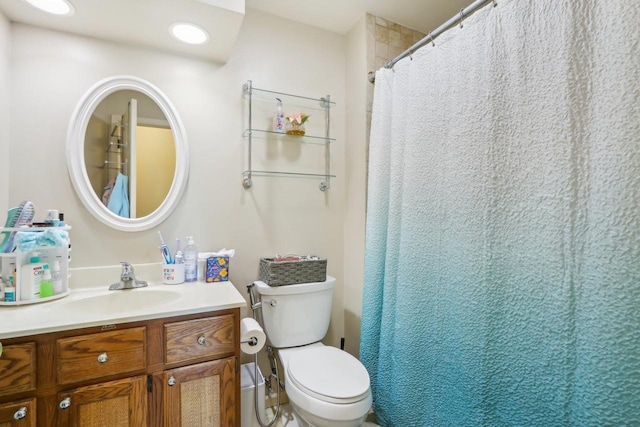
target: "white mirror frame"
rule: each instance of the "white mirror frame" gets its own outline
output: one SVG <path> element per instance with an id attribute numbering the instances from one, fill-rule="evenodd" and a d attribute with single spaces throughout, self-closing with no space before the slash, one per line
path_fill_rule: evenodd
<path id="1" fill-rule="evenodd" d="M 158 225 L 164 221 L 176 207 L 184 191 L 188 180 L 189 164 L 189 152 L 186 132 L 177 111 L 166 95 L 155 86 L 140 78 L 129 76 L 114 76 L 102 80 L 97 83 L 86 92 L 77 105 L 72 115 L 67 134 L 67 161 L 70 178 L 77 194 L 90 213 L 104 224 L 121 231 L 141 231 L 149 229 Z M 165 199 L 155 211 L 143 218 L 124 218 L 117 215 L 107 209 L 92 188 L 87 172 L 84 156 L 84 148 L 86 129 L 92 115 L 97 106 L 109 95 L 120 90 L 132 90 L 140 92 L 152 99 L 160 108 L 168 121 L 173 133 L 176 151 L 176 164 L 174 178 L 170 189 Z"/>

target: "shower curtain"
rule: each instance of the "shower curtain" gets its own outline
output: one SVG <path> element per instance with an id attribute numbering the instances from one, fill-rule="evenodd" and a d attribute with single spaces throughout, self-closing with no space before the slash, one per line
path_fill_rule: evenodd
<path id="1" fill-rule="evenodd" d="M 383 426 L 544 426 L 639 426 L 640 417 L 640 3 L 627 0 L 498 0 L 498 7 L 487 6 L 416 53 L 395 65 L 394 70 L 380 69 L 376 74 L 370 149 L 365 281 L 360 356 L 371 376 L 376 416 Z"/>

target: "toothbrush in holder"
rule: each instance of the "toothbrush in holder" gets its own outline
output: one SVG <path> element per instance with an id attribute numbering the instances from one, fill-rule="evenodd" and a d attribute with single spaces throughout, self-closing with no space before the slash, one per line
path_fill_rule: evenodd
<path id="1" fill-rule="evenodd" d="M 158 230 L 158 235 L 161 242 L 160 250 L 161 250 L 163 261 L 166 264 L 173 264 L 174 262 L 173 257 L 172 259 L 171 253 L 163 238 L 162 233 Z"/>

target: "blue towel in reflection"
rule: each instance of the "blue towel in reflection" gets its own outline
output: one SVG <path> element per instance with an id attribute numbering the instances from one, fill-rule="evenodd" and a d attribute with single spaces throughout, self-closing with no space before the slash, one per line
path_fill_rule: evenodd
<path id="1" fill-rule="evenodd" d="M 108 205 L 108 209 L 121 217 L 129 218 L 130 214 L 129 213 L 130 210 L 128 194 L 128 177 L 119 172 L 117 177 L 110 196 Z"/>

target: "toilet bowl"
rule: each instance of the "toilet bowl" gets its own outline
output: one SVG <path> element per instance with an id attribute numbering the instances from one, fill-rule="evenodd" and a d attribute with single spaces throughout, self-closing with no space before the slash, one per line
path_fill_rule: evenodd
<path id="1" fill-rule="evenodd" d="M 314 426 L 355 427 L 361 426 L 368 414 L 372 404 L 369 375 L 363 365 L 351 355 L 334 347 L 325 346 L 320 343 L 316 343 L 307 346 L 278 350 L 278 354 L 283 367 L 286 392 L 295 411 L 304 421 Z"/>
<path id="2" fill-rule="evenodd" d="M 318 282 L 272 287 L 263 282 L 254 282 L 255 287 L 261 298 L 262 315 L 268 344 L 276 349 L 283 368 L 285 390 L 298 417 L 303 421 L 315 427 L 357 427 L 362 425 L 368 414 L 372 403 L 369 374 L 359 360 L 347 353 L 334 347 L 324 345 L 319 341 L 326 335 L 330 321 L 333 290 L 335 286 L 335 279 L 328 276 L 326 282 Z"/>

